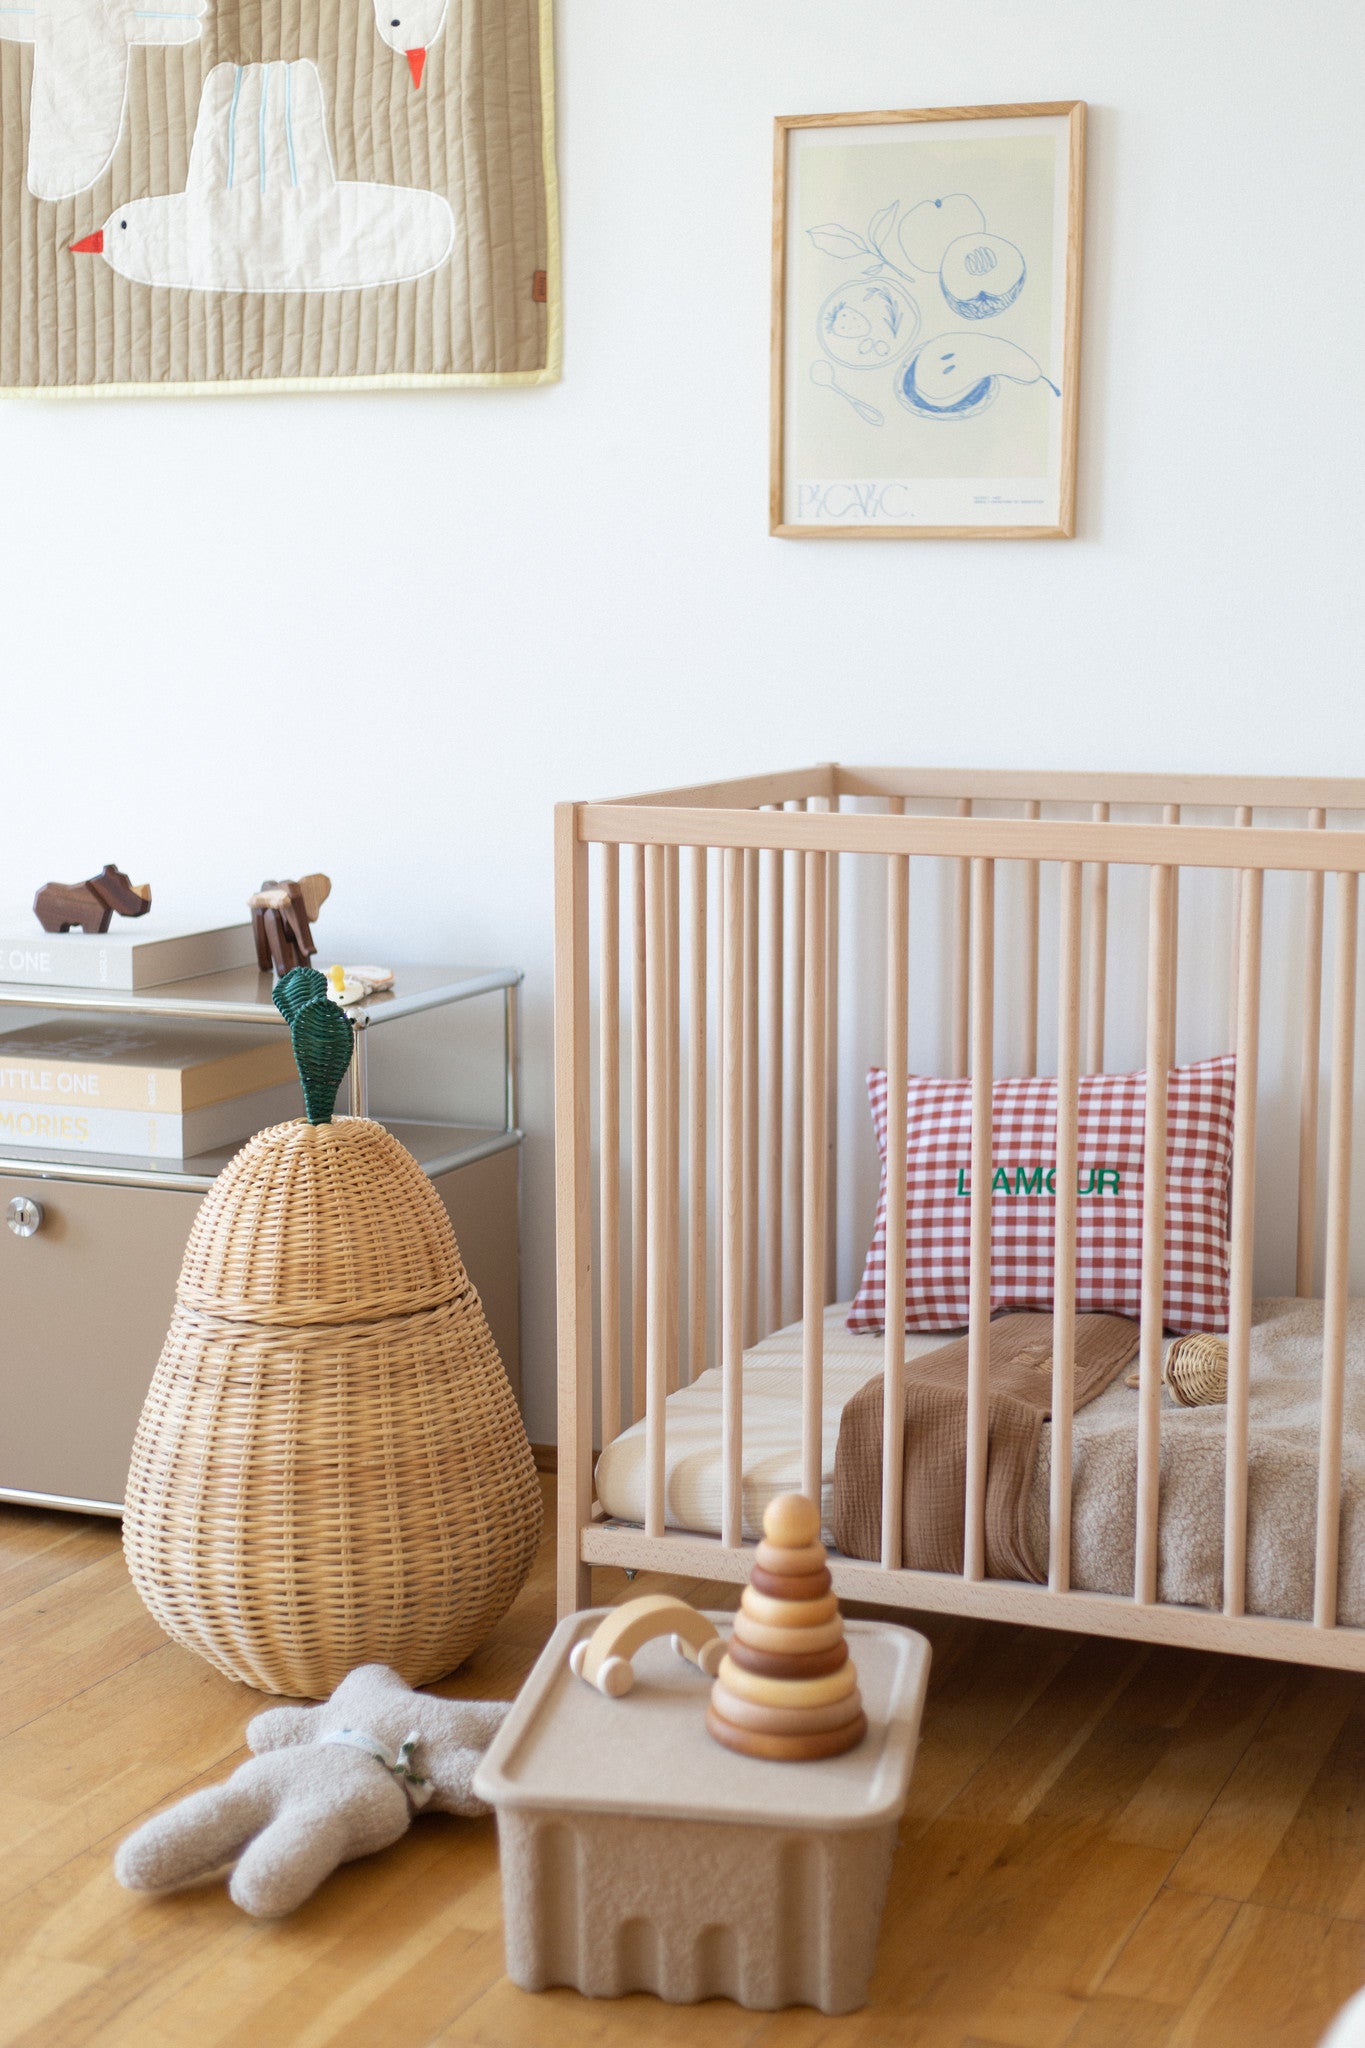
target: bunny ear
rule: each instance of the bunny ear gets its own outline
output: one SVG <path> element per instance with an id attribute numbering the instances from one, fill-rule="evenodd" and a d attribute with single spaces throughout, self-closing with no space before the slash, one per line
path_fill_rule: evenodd
<path id="1" fill-rule="evenodd" d="M 256 1754 L 306 1743 L 310 1737 L 312 1721 L 316 1709 L 296 1706 L 283 1706 L 258 1714 L 247 1724 L 246 1737 L 249 1748 Z"/>

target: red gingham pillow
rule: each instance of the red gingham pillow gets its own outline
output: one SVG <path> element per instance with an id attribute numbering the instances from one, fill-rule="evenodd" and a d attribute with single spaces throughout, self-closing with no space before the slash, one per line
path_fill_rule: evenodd
<path id="1" fill-rule="evenodd" d="M 1230 1054 L 1173 1070 L 1169 1078 L 1164 1323 L 1173 1332 L 1226 1330 L 1228 1306 L 1228 1208 L 1236 1061 Z M 971 1082 L 910 1076 L 907 1083 L 906 1330 L 944 1330 L 965 1327 L 969 1310 Z M 1080 1077 L 1076 1310 L 1138 1316 L 1140 1307 L 1145 1073 Z M 994 1082 L 991 1311 L 1052 1308 L 1055 1201 L 1047 1186 L 1056 1158 L 1056 1081 L 1045 1077 Z M 872 1244 L 847 1324 L 852 1332 L 881 1332 L 885 1324 L 887 1074 L 874 1067 L 867 1080 L 883 1171 Z"/>

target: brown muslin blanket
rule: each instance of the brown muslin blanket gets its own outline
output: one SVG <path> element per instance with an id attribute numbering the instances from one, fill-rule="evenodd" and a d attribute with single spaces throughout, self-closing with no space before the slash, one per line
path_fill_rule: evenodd
<path id="1" fill-rule="evenodd" d="M 1047 1573 L 1030 1539 L 1027 1509 L 1042 1425 L 1050 1415 L 1053 1325 L 1050 1313 L 1019 1312 L 999 1315 L 990 1326 L 988 1427 L 989 1443 L 985 1512 L 986 1572 L 991 1577 L 1042 1582 Z M 960 1574 L 963 1568 L 968 1346 L 965 1336 L 905 1363 L 902 1562 L 908 1568 Z M 832 1530 L 837 1548 L 847 1556 L 876 1559 L 881 1551 L 883 1376 L 878 1373 L 849 1400 L 842 1411 L 835 1463 Z M 1074 1406 L 1079 1409 L 1100 1395 L 1138 1352 L 1137 1322 L 1116 1315 L 1086 1314 L 1076 1320 Z"/>

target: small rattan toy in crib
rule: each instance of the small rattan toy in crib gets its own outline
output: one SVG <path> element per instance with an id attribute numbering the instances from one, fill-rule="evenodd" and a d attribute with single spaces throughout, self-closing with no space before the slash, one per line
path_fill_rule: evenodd
<path id="1" fill-rule="evenodd" d="M 1163 1382 L 1177 1403 L 1186 1407 L 1223 1404 L 1227 1397 L 1228 1348 L 1225 1337 L 1200 1333 L 1173 1340 L 1167 1351 L 1163 1369 Z M 1126 1376 L 1125 1384 L 1133 1388 L 1139 1385 L 1139 1373 L 1133 1372 Z"/>
<path id="2" fill-rule="evenodd" d="M 439 1196 L 415 1160 L 379 1122 L 331 1115 L 352 1051 L 352 1026 L 317 971 L 299 966 L 280 979 L 274 1000 L 289 1023 L 308 1115 L 257 1134 L 228 1164 L 200 1205 L 184 1259 L 172 1323 L 138 1426 L 127 1488 L 123 1546 L 137 1591 L 165 1631 L 228 1675 L 268 1691 L 321 1699 L 357 1664 L 387 1663 L 414 1686 L 446 1674 L 476 1649 L 521 1589 L 540 1538 L 541 1503 L 534 1463 L 511 1389 Z"/>

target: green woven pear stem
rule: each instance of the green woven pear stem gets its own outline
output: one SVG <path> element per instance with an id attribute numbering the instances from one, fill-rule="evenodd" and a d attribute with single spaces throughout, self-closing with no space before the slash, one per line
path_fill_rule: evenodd
<path id="1" fill-rule="evenodd" d="M 315 1125 L 331 1122 L 337 1093 L 350 1065 L 353 1048 L 353 1028 L 348 1017 L 328 996 L 326 978 L 315 969 L 300 966 L 281 977 L 272 994 L 275 1005 L 290 1024 L 293 1051 L 302 1086 L 307 1120 Z"/>

